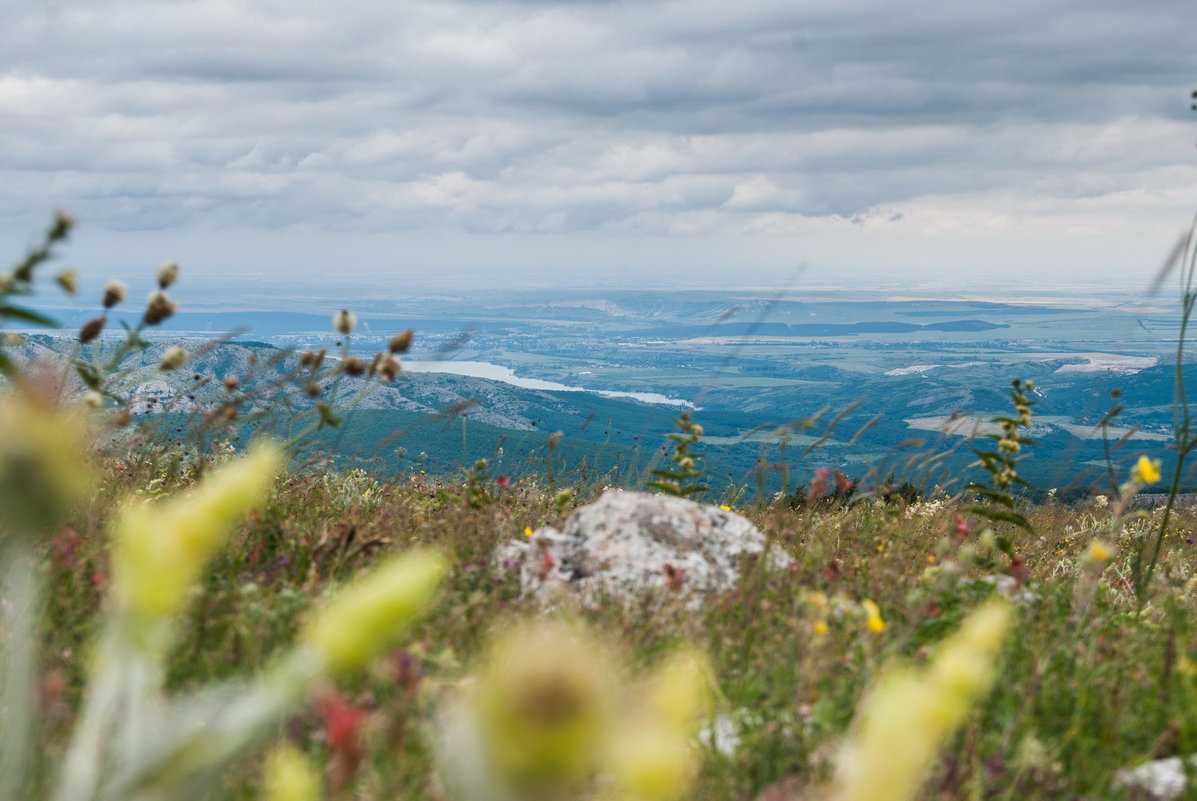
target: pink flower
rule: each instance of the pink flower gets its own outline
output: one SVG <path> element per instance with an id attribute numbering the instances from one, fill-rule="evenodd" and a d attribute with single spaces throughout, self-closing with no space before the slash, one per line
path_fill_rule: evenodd
<path id="1" fill-rule="evenodd" d="M 500 490 L 507 490 L 510 484 L 510 480 L 508 476 L 504 474 L 499 474 L 496 479 L 496 482 Z"/>

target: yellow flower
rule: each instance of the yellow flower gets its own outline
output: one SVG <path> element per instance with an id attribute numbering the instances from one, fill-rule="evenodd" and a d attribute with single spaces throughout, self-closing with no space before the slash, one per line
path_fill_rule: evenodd
<path id="1" fill-rule="evenodd" d="M 609 723 L 617 689 L 613 677 L 618 674 L 604 646 L 583 632 L 558 622 L 518 628 L 501 639 L 493 648 L 480 676 L 473 704 L 489 771 L 513 796 L 548 795 L 578 785 L 593 772 L 595 758 Z"/>
<path id="2" fill-rule="evenodd" d="M 525 536 L 529 538 L 533 536 L 534 532 L 531 527 L 525 527 L 523 532 Z"/>
<path id="3" fill-rule="evenodd" d="M 1101 540 L 1092 540 L 1089 545 L 1087 552 L 1089 557 L 1098 562 L 1104 563 L 1109 561 L 1113 557 L 1114 553 L 1112 546 Z"/>
<path id="4" fill-rule="evenodd" d="M 866 626 L 870 632 L 879 633 L 886 631 L 886 624 L 881 616 L 879 608 L 875 602 L 866 599 L 862 601 L 860 605 L 866 614 Z"/>
<path id="5" fill-rule="evenodd" d="M 967 617 L 959 631 L 943 643 L 926 669 L 898 668 L 887 671 L 859 707 L 851 738 L 843 747 L 837 764 L 836 791 L 831 795 L 838 801 L 908 801 L 913 798 L 943 743 L 966 718 L 977 699 L 989 690 L 994 674 L 994 662 L 1010 624 L 1010 608 L 1005 602 L 990 602 Z"/>
<path id="6" fill-rule="evenodd" d="M 720 509 L 724 511 L 731 511 L 731 507 L 729 505 L 723 504 L 725 505 L 720 505 Z"/>
<path id="7" fill-rule="evenodd" d="M 1142 484 L 1151 484 L 1159 481 L 1161 477 L 1160 468 L 1160 461 L 1150 459 L 1145 455 L 1141 455 L 1138 461 L 1132 471 L 1132 476 L 1135 481 Z"/>
<path id="8" fill-rule="evenodd" d="M 446 569 L 445 560 L 436 551 L 419 550 L 394 557 L 338 593 L 308 624 L 301 639 L 319 655 L 325 668 L 336 675 L 362 669 L 382 651 L 392 645 L 395 639 L 431 601 Z"/>
<path id="9" fill-rule="evenodd" d="M 814 632 L 816 635 L 823 636 L 828 633 L 829 629 L 827 622 L 819 619 L 814 626 Z"/>
<path id="10" fill-rule="evenodd" d="M 283 746 L 271 753 L 267 758 L 264 770 L 263 797 L 266 801 L 318 801 L 321 797 L 321 779 L 305 757 L 296 748 L 289 746 Z"/>
<path id="11" fill-rule="evenodd" d="M 35 385 L 26 389 L 4 392 L 0 397 L 0 543 L 10 536 L 30 536 L 41 533 L 58 525 L 74 505 L 86 498 L 91 491 L 93 476 L 86 458 L 91 436 L 87 419 L 80 409 L 58 408 L 52 399 L 40 396 Z"/>
<path id="12" fill-rule="evenodd" d="M 282 453 L 276 446 L 257 446 L 245 457 L 225 464 L 209 474 L 192 490 L 154 505 L 136 501 L 127 502 L 114 525 L 114 596 L 119 607 L 134 618 L 135 625 L 166 622 L 180 611 L 191 588 L 216 550 L 222 545 L 230 530 L 251 508 L 265 499 L 282 461 Z"/>
<path id="13" fill-rule="evenodd" d="M 704 657 L 697 652 L 682 652 L 669 657 L 656 670 L 635 702 L 635 712 L 621 716 L 615 731 L 610 735 L 607 752 L 608 768 L 626 798 L 665 801 L 682 797 L 690 786 L 698 762 L 691 743 L 708 704 L 709 667 Z"/>

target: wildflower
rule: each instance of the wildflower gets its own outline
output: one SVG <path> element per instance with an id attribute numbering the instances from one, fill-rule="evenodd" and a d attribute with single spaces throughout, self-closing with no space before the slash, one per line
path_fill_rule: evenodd
<path id="1" fill-rule="evenodd" d="M 346 309 L 342 309 L 335 314 L 332 319 L 332 323 L 334 330 L 344 335 L 349 335 L 355 329 L 357 320 L 354 313 Z"/>
<path id="2" fill-rule="evenodd" d="M 78 274 L 76 270 L 72 269 L 65 269 L 56 276 L 56 282 L 63 291 L 72 296 L 76 295 L 78 290 Z"/>
<path id="3" fill-rule="evenodd" d="M 320 703 L 320 712 L 325 726 L 325 739 L 331 751 L 333 760 L 332 783 L 335 792 L 345 787 L 353 777 L 365 755 L 365 750 L 361 738 L 361 730 L 367 718 L 366 711 L 346 702 L 336 692 L 330 692 Z"/>
<path id="4" fill-rule="evenodd" d="M 410 347 L 414 332 L 410 329 L 408 329 L 396 335 L 389 341 L 389 351 L 393 354 L 401 354 L 406 352 Z"/>
<path id="5" fill-rule="evenodd" d="M 1104 541 L 1095 539 L 1090 542 L 1087 550 L 1087 554 L 1089 558 L 1099 563 L 1107 563 L 1114 555 L 1114 551 L 1111 545 Z"/>
<path id="6" fill-rule="evenodd" d="M 887 672 L 870 692 L 858 711 L 853 734 L 842 750 L 837 763 L 836 790 L 832 796 L 839 801 L 908 801 L 913 798 L 944 740 L 965 720 L 976 700 L 990 688 L 994 675 L 994 660 L 1011 622 L 1009 606 L 1003 602 L 991 602 L 968 616 L 957 633 L 944 642 L 926 669 L 896 668 Z"/>
<path id="7" fill-rule="evenodd" d="M 534 531 L 530 526 L 525 528 L 523 531 L 525 537 L 531 538 L 534 534 Z"/>
<path id="8" fill-rule="evenodd" d="M 393 381 L 402 371 L 401 361 L 393 356 L 385 356 L 379 360 L 376 370 L 378 375 L 384 382 L 389 383 Z"/>
<path id="9" fill-rule="evenodd" d="M 605 648 L 583 633 L 558 622 L 514 630 L 493 647 L 479 680 L 471 711 L 482 738 L 488 773 L 516 796 L 549 795 L 544 791 L 575 786 L 590 775 L 615 702 L 615 668 Z"/>
<path id="10" fill-rule="evenodd" d="M 132 619 L 131 631 L 141 636 L 140 646 L 155 647 L 166 644 L 155 640 L 164 624 L 180 611 L 190 589 L 231 528 L 251 508 L 265 497 L 281 464 L 282 452 L 274 446 L 262 445 L 252 449 L 246 457 L 229 463 L 208 474 L 194 490 L 155 505 L 132 501 L 125 504 L 114 526 L 114 548 L 112 558 L 115 577 L 115 598 L 118 608 Z"/>
<path id="11" fill-rule="evenodd" d="M 266 801 L 318 801 L 321 797 L 320 778 L 304 756 L 292 746 L 284 746 L 275 750 L 267 757 L 264 772 L 264 787 L 263 796 Z"/>
<path id="12" fill-rule="evenodd" d="M 510 480 L 508 476 L 504 474 L 501 474 L 496 477 L 496 484 L 500 490 L 507 490 L 510 485 Z"/>
<path id="13" fill-rule="evenodd" d="M 830 469 L 826 468 L 819 468 L 814 471 L 814 476 L 809 486 L 807 497 L 808 501 L 812 501 L 823 497 L 827 492 L 829 488 Z"/>
<path id="14" fill-rule="evenodd" d="M 319 657 L 327 669 L 334 674 L 345 673 L 359 669 L 392 644 L 396 636 L 429 604 L 445 570 L 444 559 L 434 551 L 418 550 L 392 558 L 336 595 L 309 623 L 301 638 Z"/>
<path id="15" fill-rule="evenodd" d="M 10 390 L 0 395 L 0 544 L 13 535 L 33 535 L 50 529 L 57 525 L 73 506 L 88 496 L 92 485 L 92 474 L 85 457 L 90 441 L 88 422 L 80 410 L 58 409 L 53 401 L 39 394 L 35 385 L 19 390 Z"/>
<path id="16" fill-rule="evenodd" d="M 180 368 L 186 361 L 189 354 L 184 348 L 177 346 L 172 346 L 165 351 L 158 368 L 163 371 L 170 371 Z"/>
<path id="17" fill-rule="evenodd" d="M 1159 481 L 1161 477 L 1160 468 L 1160 461 L 1150 459 L 1145 455 L 1141 455 L 1138 461 L 1132 471 L 1132 476 L 1134 481 L 1140 484 L 1151 484 Z"/>
<path id="18" fill-rule="evenodd" d="M 79 343 L 85 344 L 95 339 L 102 331 L 106 322 L 106 316 L 100 316 L 87 321 L 81 328 L 78 337 Z"/>
<path id="19" fill-rule="evenodd" d="M 177 264 L 172 262 L 168 262 L 163 264 L 158 268 L 156 276 L 159 288 L 163 290 L 167 289 L 177 281 L 180 272 Z"/>
<path id="20" fill-rule="evenodd" d="M 147 305 L 143 317 L 143 322 L 147 325 L 157 325 L 174 314 L 178 307 L 163 290 L 156 290 L 147 296 Z"/>
<path id="21" fill-rule="evenodd" d="M 105 285 L 102 301 L 103 308 L 107 309 L 112 307 L 126 299 L 127 295 L 127 287 L 123 282 L 112 280 Z"/>
<path id="22" fill-rule="evenodd" d="M 723 504 L 719 506 L 720 510 L 725 511 L 731 511 L 731 507 L 729 505 Z"/>
<path id="23" fill-rule="evenodd" d="M 823 620 L 819 620 L 814 625 L 814 633 L 819 636 L 823 636 L 827 634 L 829 630 L 827 622 Z"/>
<path id="24" fill-rule="evenodd" d="M 880 633 L 886 631 L 886 624 L 881 616 L 879 608 L 876 603 L 867 599 L 860 602 L 861 608 L 865 611 L 866 617 L 866 626 L 869 631 L 876 633 Z"/>

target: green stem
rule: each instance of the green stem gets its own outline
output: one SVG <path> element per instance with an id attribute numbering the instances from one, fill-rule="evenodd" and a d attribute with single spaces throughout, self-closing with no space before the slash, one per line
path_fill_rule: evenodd
<path id="1" fill-rule="evenodd" d="M 23 542 L 18 540 L 0 549 L 0 562 L 3 566 L 3 574 L 0 578 L 0 595 L 9 605 L 0 616 L 4 637 L 0 644 L 0 718 L 4 720 L 0 730 L 0 801 L 15 801 L 24 797 L 22 791 L 33 758 L 36 727 L 33 693 L 37 667 L 37 628 L 41 599 L 41 584 L 32 550 Z"/>

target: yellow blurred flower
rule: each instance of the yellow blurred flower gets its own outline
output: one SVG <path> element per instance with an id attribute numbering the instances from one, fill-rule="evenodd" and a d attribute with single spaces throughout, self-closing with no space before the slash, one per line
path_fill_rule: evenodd
<path id="1" fill-rule="evenodd" d="M 581 631 L 558 622 L 518 628 L 496 643 L 480 676 L 474 701 L 475 715 L 482 735 L 488 767 L 498 781 L 518 795 L 576 786 L 590 775 L 616 699 L 615 666 L 604 646 Z"/>
<path id="2" fill-rule="evenodd" d="M 876 633 L 880 633 L 886 631 L 886 624 L 881 615 L 879 608 L 875 602 L 866 599 L 860 602 L 861 608 L 865 611 L 866 617 L 866 626 L 869 631 Z"/>
<path id="3" fill-rule="evenodd" d="M 326 669 L 335 674 L 351 672 L 362 668 L 391 645 L 421 611 L 429 605 L 446 570 L 445 560 L 436 551 L 417 550 L 393 557 L 341 591 L 309 622 L 300 639 L 318 655 Z"/>
<path id="4" fill-rule="evenodd" d="M 44 532 L 59 524 L 75 505 L 87 497 L 92 489 L 93 475 L 86 458 L 91 436 L 87 418 L 81 409 L 59 408 L 53 400 L 39 395 L 36 386 L 5 391 L 0 397 L 0 543 L 10 536 L 30 536 Z"/>
<path id="5" fill-rule="evenodd" d="M 1094 540 L 1089 543 L 1087 551 L 1088 556 L 1095 561 L 1103 563 L 1108 562 L 1114 555 L 1113 547 L 1107 542 L 1100 540 Z"/>
<path id="6" fill-rule="evenodd" d="M 256 446 L 246 457 L 229 462 L 210 473 L 193 489 L 158 504 L 130 501 L 121 510 L 113 529 L 114 598 L 121 610 L 134 618 L 135 625 L 166 622 L 179 612 L 189 592 L 210 559 L 225 540 L 230 530 L 251 508 L 264 500 L 282 463 L 282 452 L 273 445 Z"/>
<path id="7" fill-rule="evenodd" d="M 966 618 L 958 632 L 943 642 L 929 665 L 921 670 L 904 667 L 886 671 L 859 707 L 852 735 L 842 748 L 837 765 L 836 788 L 832 797 L 838 801 L 908 801 L 913 798 L 944 741 L 965 720 L 975 702 L 988 691 L 994 676 L 996 657 L 1010 625 L 1011 613 L 1006 602 L 989 602 Z"/>
<path id="8" fill-rule="evenodd" d="M 823 636 L 827 634 L 829 630 L 829 627 L 826 621 L 820 620 L 814 624 L 814 632 L 816 635 Z"/>
<path id="9" fill-rule="evenodd" d="M 298 750 L 291 746 L 284 746 L 275 750 L 268 756 L 264 767 L 263 798 L 267 801 L 318 801 L 321 797 L 321 778 L 309 762 Z"/>
<path id="10" fill-rule="evenodd" d="M 1142 484 L 1151 484 L 1159 481 L 1161 477 L 1160 468 L 1160 461 L 1150 459 L 1145 455 L 1141 455 L 1138 461 L 1132 471 L 1132 476 L 1135 481 Z"/>
<path id="11" fill-rule="evenodd" d="M 523 532 L 525 537 L 529 538 L 533 536 L 534 532 L 531 527 L 525 527 Z"/>

